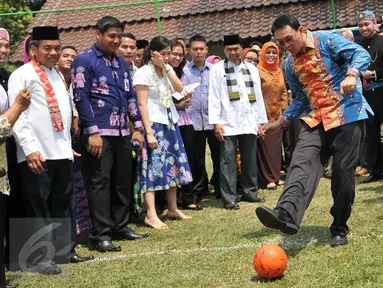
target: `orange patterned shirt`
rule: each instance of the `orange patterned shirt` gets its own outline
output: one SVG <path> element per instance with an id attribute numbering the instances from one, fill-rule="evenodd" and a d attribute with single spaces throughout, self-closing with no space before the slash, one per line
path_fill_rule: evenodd
<path id="1" fill-rule="evenodd" d="M 293 100 L 280 119 L 281 126 L 285 127 L 289 121 L 297 118 L 304 112 L 308 112 L 307 116 L 301 117 L 310 127 L 314 127 L 321 123 L 326 131 L 341 125 L 368 118 L 367 111 L 373 114 L 371 109 L 362 94 L 362 86 L 359 76 L 364 74 L 370 62 L 370 55 L 360 46 L 347 40 L 338 33 L 334 32 L 322 31 L 313 32 L 307 31 L 306 52 L 296 57 L 289 55 L 285 67 L 286 78 L 292 93 Z M 357 78 L 356 86 L 352 94 L 341 95 L 340 90 L 340 85 L 348 73 Z"/>
<path id="2" fill-rule="evenodd" d="M 269 123 L 275 121 L 281 117 L 282 113 L 288 106 L 288 96 L 283 75 L 282 71 L 279 67 L 275 75 L 263 67 L 257 66 L 260 74 L 262 92 L 266 110 Z"/>

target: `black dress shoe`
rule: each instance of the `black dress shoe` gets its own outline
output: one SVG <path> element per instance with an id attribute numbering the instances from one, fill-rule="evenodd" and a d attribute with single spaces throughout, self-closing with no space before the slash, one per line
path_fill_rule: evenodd
<path id="1" fill-rule="evenodd" d="M 122 233 L 117 233 L 112 236 L 112 239 L 115 240 L 138 240 L 146 238 L 150 236 L 150 234 L 148 233 L 143 234 L 139 234 L 134 231 L 130 229 L 127 230 Z"/>
<path id="2" fill-rule="evenodd" d="M 132 211 L 129 218 L 129 222 L 137 225 L 142 226 L 144 225 L 144 221 L 146 214 L 147 216 L 147 212 L 145 209 L 141 208 L 136 208 L 138 209 L 134 209 L 134 211 Z"/>
<path id="3" fill-rule="evenodd" d="M 257 197 L 253 199 L 254 198 L 242 197 L 241 201 L 253 203 L 265 202 L 265 199 L 262 197 Z"/>
<path id="4" fill-rule="evenodd" d="M 72 263 L 80 263 L 87 262 L 95 259 L 94 258 L 93 256 L 86 257 L 82 257 L 77 254 L 78 253 L 73 253 L 70 259 L 71 264 Z"/>
<path id="5" fill-rule="evenodd" d="M 361 181 L 362 184 L 365 184 L 381 180 L 383 179 L 383 175 L 379 173 L 371 173 L 367 178 Z"/>
<path id="6" fill-rule="evenodd" d="M 348 243 L 347 236 L 348 235 L 334 235 L 336 236 L 332 236 L 330 243 L 331 247 L 335 247 L 345 245 Z"/>
<path id="7" fill-rule="evenodd" d="M 107 240 L 104 241 L 92 243 L 89 246 L 89 250 L 93 251 L 94 250 L 98 251 L 99 252 L 119 252 L 121 251 L 121 247 L 119 246 L 115 246 L 111 241 Z"/>
<path id="8" fill-rule="evenodd" d="M 266 227 L 278 230 L 285 234 L 292 235 L 298 233 L 298 228 L 290 216 L 284 209 L 278 208 L 272 209 L 262 206 L 256 208 L 256 214 L 261 223 Z"/>
<path id="9" fill-rule="evenodd" d="M 234 202 L 228 202 L 224 204 L 224 208 L 228 210 L 239 210 L 240 208 L 239 204 Z"/>
<path id="10" fill-rule="evenodd" d="M 40 273 L 38 274 L 49 275 L 56 275 L 62 273 L 62 270 L 54 264 L 50 264 L 46 266 L 45 266 L 36 272 Z"/>

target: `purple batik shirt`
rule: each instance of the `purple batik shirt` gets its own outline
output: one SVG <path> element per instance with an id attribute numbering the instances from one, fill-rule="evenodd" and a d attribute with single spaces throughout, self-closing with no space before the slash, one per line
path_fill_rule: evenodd
<path id="1" fill-rule="evenodd" d="M 93 134 L 98 133 L 102 136 L 126 136 L 130 134 L 127 121 L 131 121 L 135 128 L 142 128 L 141 114 L 137 104 L 137 97 L 132 85 L 132 81 L 128 64 L 116 54 L 110 59 L 104 54 L 104 52 L 94 45 L 94 46 L 76 57 L 71 67 L 71 72 L 74 95 L 74 101 L 80 117 L 84 134 Z"/>
<path id="2" fill-rule="evenodd" d="M 185 65 L 184 70 L 184 85 L 187 85 L 195 83 L 201 83 L 194 91 L 192 95 L 191 101 L 191 105 L 185 110 L 191 118 L 193 123 L 194 130 L 197 131 L 210 130 L 214 130 L 213 125 L 209 125 L 208 116 L 208 104 L 209 86 L 209 82 L 210 72 L 212 64 L 205 61 L 205 66 L 201 69 L 196 66 L 193 61 L 192 61 Z"/>

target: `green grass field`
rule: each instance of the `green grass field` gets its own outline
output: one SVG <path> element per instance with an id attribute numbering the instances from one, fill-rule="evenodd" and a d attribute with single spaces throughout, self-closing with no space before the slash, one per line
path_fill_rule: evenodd
<path id="1" fill-rule="evenodd" d="M 242 203 L 239 211 L 227 211 L 221 208 L 220 202 L 212 198 L 205 199 L 203 203 L 205 207 L 203 211 L 189 212 L 194 218 L 186 221 L 167 221 L 170 229 L 166 231 L 157 231 L 143 227 L 136 227 L 138 232 L 148 232 L 152 234 L 150 238 L 133 242 L 123 241 L 118 243 L 123 248 L 121 253 L 92 253 L 97 258 L 95 262 L 62 266 L 63 274 L 55 276 L 44 276 L 19 272 L 9 274 L 7 278 L 23 287 L 49 288 L 80 287 L 239 287 L 316 287 L 383 287 L 383 182 L 361 185 L 357 184 L 356 201 L 349 224 L 350 228 L 349 245 L 332 249 L 329 245 L 330 234 L 328 228 L 332 220 L 329 211 L 332 204 L 329 179 L 322 179 L 313 201 L 307 212 L 299 233 L 293 236 L 285 236 L 262 227 L 254 212 L 258 204 Z M 253 268 L 252 260 L 255 249 L 266 243 L 275 243 L 284 248 L 289 258 L 289 263 L 283 278 L 273 281 L 264 281 L 258 278 Z M 261 191 L 266 198 L 265 206 L 274 206 L 282 189 L 271 192 Z M 78 248 L 80 255 L 92 255 L 86 248 Z"/>

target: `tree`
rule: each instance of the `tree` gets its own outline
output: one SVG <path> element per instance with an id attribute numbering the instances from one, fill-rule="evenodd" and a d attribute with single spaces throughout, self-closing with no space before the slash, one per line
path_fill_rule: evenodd
<path id="1" fill-rule="evenodd" d="M 33 15 L 19 15 L 17 16 L 4 16 L 0 17 L 0 27 L 7 29 L 10 34 L 11 42 L 11 53 L 13 53 L 14 49 L 23 41 L 27 34 L 26 30 L 28 26 L 33 20 Z M 15 0 L 13 1 L 4 1 L 0 6 L 0 13 L 8 13 L 21 11 L 26 12 L 30 11 L 30 8 L 22 1 Z"/>
<path id="2" fill-rule="evenodd" d="M 47 0 L 27 0 L 26 3 L 32 11 L 36 11 L 41 9 L 41 8 L 46 1 Z"/>

